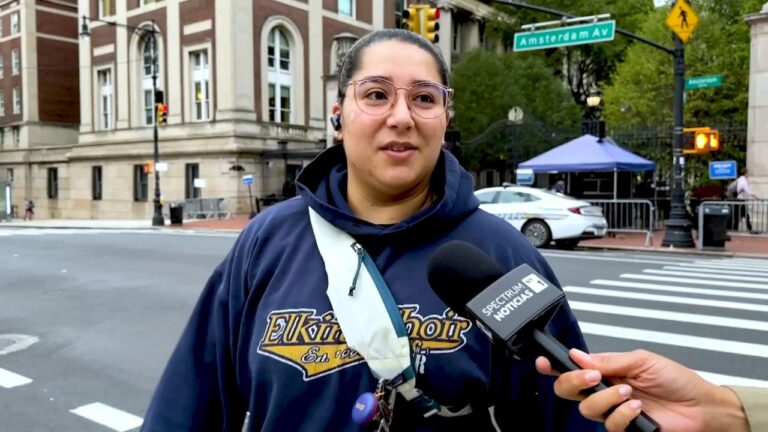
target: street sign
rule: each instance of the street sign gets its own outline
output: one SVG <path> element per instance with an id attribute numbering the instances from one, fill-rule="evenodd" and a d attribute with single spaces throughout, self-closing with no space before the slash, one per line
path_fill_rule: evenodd
<path id="1" fill-rule="evenodd" d="M 246 175 L 242 177 L 243 182 L 245 185 L 249 185 L 254 183 L 254 179 L 252 175 Z"/>
<path id="2" fill-rule="evenodd" d="M 681 40 L 683 43 L 687 43 L 698 22 L 698 17 L 686 0 L 677 0 L 669 14 L 665 22 Z"/>
<path id="3" fill-rule="evenodd" d="M 608 20 L 594 23 L 570 26 L 551 29 L 530 31 L 515 33 L 513 50 L 517 52 L 577 45 L 610 41 L 614 40 L 616 27 L 615 20 Z"/>
<path id="4" fill-rule="evenodd" d="M 533 169 L 521 168 L 516 169 L 516 184 L 521 185 L 532 185 L 534 182 L 534 173 Z"/>
<path id="5" fill-rule="evenodd" d="M 167 172 L 168 168 L 168 164 L 164 162 L 157 162 L 159 163 L 155 164 L 155 170 L 158 172 Z"/>
<path id="6" fill-rule="evenodd" d="M 193 181 L 193 186 L 196 188 L 205 188 L 207 187 L 207 183 L 205 179 L 199 178 L 195 178 Z"/>
<path id="7" fill-rule="evenodd" d="M 705 88 L 718 87 L 722 87 L 722 75 L 721 74 L 717 75 L 711 75 L 688 78 L 685 79 L 685 90 L 700 89 Z"/>
<path id="8" fill-rule="evenodd" d="M 732 179 L 737 178 L 737 166 L 735 161 L 710 161 L 709 164 L 709 176 L 711 180 Z"/>

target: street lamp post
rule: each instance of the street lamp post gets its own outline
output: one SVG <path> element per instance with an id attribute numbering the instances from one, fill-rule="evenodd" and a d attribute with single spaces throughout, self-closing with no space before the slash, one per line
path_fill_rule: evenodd
<path id="1" fill-rule="evenodd" d="M 151 28 L 141 27 L 136 27 L 100 19 L 87 17 L 83 14 L 80 37 L 90 37 L 90 32 L 88 26 L 89 21 L 101 22 L 112 26 L 125 28 L 135 31 L 139 31 L 147 35 L 149 40 L 150 46 L 152 74 L 152 99 L 154 103 L 153 108 L 153 153 L 154 167 L 153 172 L 155 179 L 154 197 L 153 201 L 154 205 L 154 210 L 152 221 L 152 226 L 164 226 L 164 218 L 162 213 L 162 209 L 160 185 L 160 176 L 158 168 L 159 156 L 159 143 L 157 113 L 157 97 L 158 93 L 157 84 L 157 79 L 158 57 L 155 20 L 152 20 Z"/>

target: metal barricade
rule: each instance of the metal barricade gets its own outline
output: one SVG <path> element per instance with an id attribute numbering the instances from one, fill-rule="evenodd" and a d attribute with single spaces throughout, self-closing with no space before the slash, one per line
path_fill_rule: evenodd
<path id="1" fill-rule="evenodd" d="M 232 213 L 225 208 L 225 198 L 194 198 L 184 200 L 184 219 L 200 219 L 223 218 L 230 218 Z"/>
<path id="2" fill-rule="evenodd" d="M 608 225 L 608 232 L 639 233 L 646 233 L 645 247 L 650 247 L 653 243 L 653 233 L 655 221 L 655 209 L 652 202 L 648 200 L 587 200 L 590 204 L 601 207 L 604 216 Z"/>
<path id="3" fill-rule="evenodd" d="M 755 235 L 768 232 L 768 200 L 725 200 L 723 201 L 705 201 L 700 204 L 697 210 L 698 232 L 702 232 L 704 222 L 703 217 L 703 206 L 728 206 L 730 214 L 727 223 L 727 228 L 728 232 L 748 235 Z"/>

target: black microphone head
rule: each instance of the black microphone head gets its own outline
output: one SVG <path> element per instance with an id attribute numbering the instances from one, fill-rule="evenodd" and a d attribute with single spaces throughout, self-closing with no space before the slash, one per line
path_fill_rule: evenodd
<path id="1" fill-rule="evenodd" d="M 440 299 L 444 302 L 455 312 L 464 315 L 467 303 L 484 289 L 502 276 L 505 272 L 496 262 L 483 251 L 471 244 L 463 241 L 453 240 L 442 244 L 433 254 L 428 265 L 428 282 Z"/>

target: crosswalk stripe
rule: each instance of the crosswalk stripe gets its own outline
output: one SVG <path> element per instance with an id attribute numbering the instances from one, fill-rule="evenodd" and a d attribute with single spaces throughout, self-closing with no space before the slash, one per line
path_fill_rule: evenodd
<path id="1" fill-rule="evenodd" d="M 70 411 L 70 412 L 119 432 L 125 432 L 139 427 L 144 423 L 142 418 L 99 402 L 93 403 L 81 406 Z"/>
<path id="2" fill-rule="evenodd" d="M 694 288 L 680 287 L 671 285 L 653 284 L 638 282 L 634 282 L 607 280 L 592 280 L 590 284 L 618 287 L 636 288 L 659 291 L 707 295 L 724 297 L 743 298 L 764 300 L 768 300 L 768 294 L 745 292 L 719 290 L 703 288 Z"/>
<path id="3" fill-rule="evenodd" d="M 672 296 L 630 292 L 601 289 L 570 286 L 567 286 L 562 289 L 567 293 L 583 294 L 610 297 L 619 298 L 635 299 L 639 300 L 703 306 L 750 311 L 768 312 L 768 305 L 735 302 Z"/>
<path id="4" fill-rule="evenodd" d="M 759 267 L 749 266 L 745 267 L 725 264 L 715 262 L 711 263 L 693 262 L 695 263 L 677 263 L 675 264 L 683 267 L 702 268 L 724 270 L 735 270 L 758 271 L 765 271 L 765 267 Z M 664 264 L 670 264 L 669 262 Z"/>
<path id="5" fill-rule="evenodd" d="M 711 261 L 695 261 L 694 264 L 698 264 L 706 266 L 712 268 L 735 269 L 752 270 L 762 270 L 766 269 L 766 265 L 754 265 L 750 264 L 736 263 L 728 261 L 722 261 L 715 260 Z"/>
<path id="6" fill-rule="evenodd" d="M 4 369 L 0 368 L 0 386 L 7 389 L 24 385 L 31 383 L 33 380 L 24 376 L 15 373 Z"/>
<path id="7" fill-rule="evenodd" d="M 746 281 L 754 281 L 758 282 L 767 280 L 766 277 L 743 276 L 716 274 L 710 274 L 702 275 L 696 271 L 683 272 L 666 270 L 650 269 L 644 269 L 642 273 L 684 276 L 706 276 L 707 278 Z"/>
<path id="8" fill-rule="evenodd" d="M 669 264 L 669 261 L 655 260 L 634 259 L 628 258 L 619 258 L 600 256 L 590 256 L 586 255 L 582 256 L 567 254 L 547 253 L 542 254 L 546 257 L 565 258 L 587 260 L 605 261 L 620 262 L 641 263 L 656 264 Z"/>
<path id="9" fill-rule="evenodd" d="M 683 347 L 746 356 L 768 358 L 768 346 L 764 345 L 711 338 L 631 328 L 584 322 L 579 322 L 582 333 L 612 338 L 625 339 Z"/>
<path id="10" fill-rule="evenodd" d="M 717 385 L 727 385 L 751 387 L 768 388 L 768 381 L 735 376 L 725 375 L 701 371 L 694 371 L 703 378 Z"/>
<path id="11" fill-rule="evenodd" d="M 569 301 L 570 309 L 581 311 L 627 316 L 660 320 L 664 320 L 735 328 L 764 331 L 768 331 L 768 322 L 708 315 L 685 313 L 651 309 L 638 308 L 614 305 L 576 301 Z"/>
<path id="12" fill-rule="evenodd" d="M 686 271 L 693 271 L 703 273 L 727 274 L 742 275 L 762 275 L 768 278 L 768 270 L 764 271 L 757 271 L 735 270 L 725 270 L 702 268 L 692 268 L 684 267 L 677 265 L 675 266 L 664 266 L 663 269 L 671 270 Z"/>
<path id="13" fill-rule="evenodd" d="M 763 289 L 768 289 L 768 284 L 761 284 L 741 282 L 717 281 L 689 278 L 682 278 L 663 276 L 658 276 L 639 274 L 621 274 L 620 277 L 623 278 L 658 281 L 687 283 L 728 287 Z"/>

